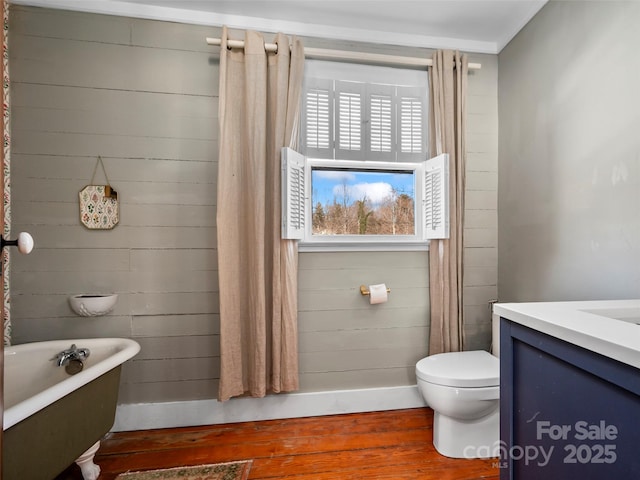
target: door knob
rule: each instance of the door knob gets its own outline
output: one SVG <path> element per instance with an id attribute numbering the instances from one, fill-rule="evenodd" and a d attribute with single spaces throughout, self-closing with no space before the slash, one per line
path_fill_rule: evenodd
<path id="1" fill-rule="evenodd" d="M 25 232 L 21 232 L 16 240 L 6 240 L 0 235 L 1 245 L 1 250 L 6 246 L 17 246 L 20 253 L 25 254 L 29 254 L 33 250 L 34 246 L 34 242 L 33 238 L 29 233 Z"/>

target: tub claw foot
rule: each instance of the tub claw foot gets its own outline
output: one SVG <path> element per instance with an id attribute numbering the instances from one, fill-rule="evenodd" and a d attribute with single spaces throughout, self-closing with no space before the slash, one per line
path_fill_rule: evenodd
<path id="1" fill-rule="evenodd" d="M 78 458 L 75 463 L 80 467 L 84 480 L 97 480 L 100 474 L 100 467 L 94 463 L 94 457 L 96 453 L 100 446 L 100 441 L 98 441 Z"/>

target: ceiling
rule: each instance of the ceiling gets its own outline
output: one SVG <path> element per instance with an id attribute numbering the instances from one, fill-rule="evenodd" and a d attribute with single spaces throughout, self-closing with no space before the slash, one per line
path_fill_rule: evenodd
<path id="1" fill-rule="evenodd" d="M 306 0 L 9 0 L 14 3 L 128 16 L 168 20 L 207 25 L 226 25 L 236 28 L 249 28 L 269 32 L 281 31 L 290 34 L 432 48 L 452 48 L 471 52 L 498 53 L 548 0 Z"/>

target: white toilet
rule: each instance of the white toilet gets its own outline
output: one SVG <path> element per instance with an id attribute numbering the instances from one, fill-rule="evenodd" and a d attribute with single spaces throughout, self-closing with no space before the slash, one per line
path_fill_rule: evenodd
<path id="1" fill-rule="evenodd" d="M 456 458 L 485 458 L 498 456 L 499 436 L 499 359 L 485 351 L 466 351 L 432 355 L 419 361 L 416 366 L 417 385 L 428 406 L 434 409 L 433 442 L 436 450 L 444 456 Z M 494 342 L 498 342 L 497 322 L 495 318 L 492 326 Z"/>

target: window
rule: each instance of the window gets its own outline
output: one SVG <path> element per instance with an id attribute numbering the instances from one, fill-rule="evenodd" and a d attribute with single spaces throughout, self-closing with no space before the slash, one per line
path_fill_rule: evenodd
<path id="1" fill-rule="evenodd" d="M 326 158 L 371 161 L 402 162 L 424 161 L 426 157 L 427 72 L 417 70 L 317 61 L 307 61 L 305 65 L 305 79 L 303 87 L 302 126 L 302 152 L 312 158 Z"/>
<path id="2" fill-rule="evenodd" d="M 443 215 L 446 210 L 436 211 L 437 207 L 445 208 L 444 195 L 448 188 L 448 159 L 435 168 L 426 165 L 427 75 L 424 71 L 311 60 L 306 62 L 303 92 L 301 144 L 304 156 L 285 148 L 283 156 L 283 238 L 302 239 L 301 247 L 308 250 L 349 247 L 364 249 L 426 248 L 426 239 L 445 234 L 446 219 Z"/>
<path id="3" fill-rule="evenodd" d="M 421 163 L 353 161 L 318 159 L 311 159 L 285 147 L 282 154 L 282 176 L 283 194 L 282 237 L 302 240 L 307 250 L 332 248 L 358 245 L 360 249 L 387 247 L 425 246 L 428 238 L 448 238 L 448 155 L 442 155 Z"/>
<path id="4" fill-rule="evenodd" d="M 415 170 L 411 169 L 392 170 L 353 168 L 342 168 L 336 165 L 322 166 L 311 160 L 311 234 L 316 237 L 351 235 L 391 235 L 396 236 L 416 234 L 415 221 Z"/>

